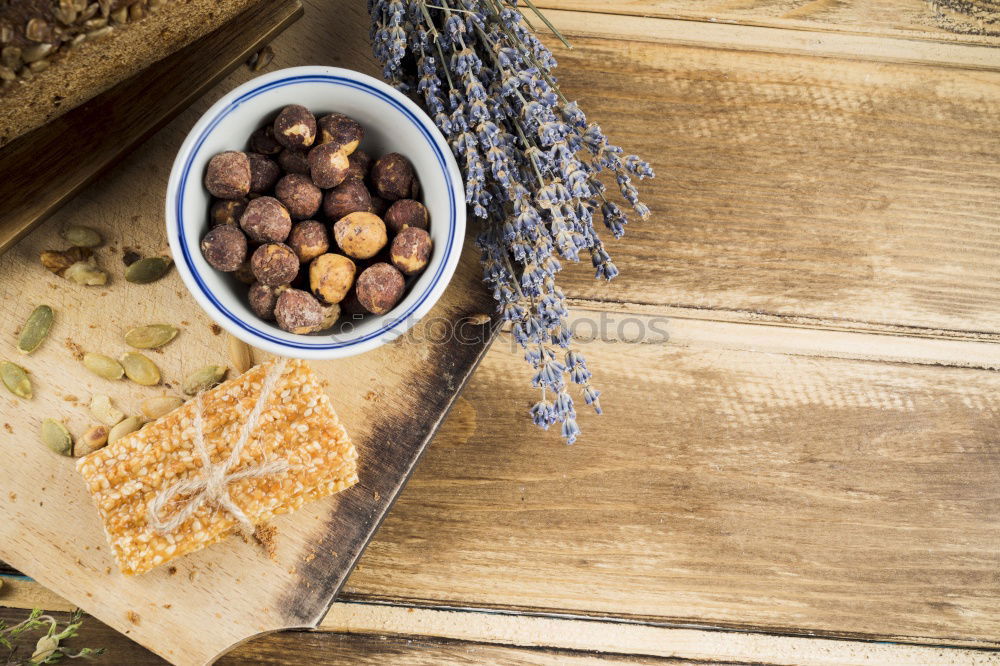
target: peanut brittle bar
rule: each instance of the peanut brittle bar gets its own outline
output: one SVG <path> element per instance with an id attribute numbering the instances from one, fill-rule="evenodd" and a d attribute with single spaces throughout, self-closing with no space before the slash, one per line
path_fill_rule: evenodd
<path id="1" fill-rule="evenodd" d="M 231 458 L 224 487 L 227 497 L 252 525 L 298 508 L 303 504 L 344 490 L 357 482 L 356 450 L 313 371 L 300 360 L 274 360 L 261 364 L 241 376 L 224 383 L 122 439 L 79 460 L 76 466 L 87 484 L 120 569 L 127 574 L 140 574 L 168 561 L 220 541 L 240 526 L 237 518 L 219 502 L 199 496 L 200 491 L 172 493 L 182 481 L 196 484 L 215 468 Z M 172 529 L 164 531 L 161 519 L 183 516 L 186 508 L 192 514 Z M 203 454 L 207 454 L 213 467 L 204 470 Z M 162 507 L 151 521 L 151 505 Z M 240 476 L 256 469 L 256 476 Z"/>

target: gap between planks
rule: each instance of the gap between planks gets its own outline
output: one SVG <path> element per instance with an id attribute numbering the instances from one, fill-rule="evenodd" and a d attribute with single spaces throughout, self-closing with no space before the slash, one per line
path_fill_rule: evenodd
<path id="1" fill-rule="evenodd" d="M 977 665 L 982 664 L 1000 664 L 1000 653 L 990 650 L 784 635 L 737 631 L 662 626 L 610 618 L 588 618 L 563 615 L 514 613 L 483 609 L 430 608 L 380 602 L 335 602 L 317 629 L 321 631 L 353 634 L 420 638 L 427 637 L 506 646 L 544 648 L 662 658 L 762 663 L 778 665 L 819 666 L 880 663 L 891 663 L 901 666 L 941 663 Z M 41 607 L 48 611 L 72 611 L 76 607 L 34 581 L 6 578 L 0 605 L 23 609 Z"/>
<path id="2" fill-rule="evenodd" d="M 639 41 L 736 50 L 794 54 L 860 60 L 868 60 L 980 70 L 1000 70 L 1000 48 L 889 37 L 881 37 L 721 23 L 552 9 L 546 9 L 545 14 L 560 32 L 569 37 L 586 37 L 613 40 Z M 550 33 L 539 21 L 533 21 L 534 26 L 542 33 Z"/>
<path id="3" fill-rule="evenodd" d="M 1000 345 L 994 341 L 925 337 L 894 333 L 841 330 L 823 327 L 789 326 L 782 322 L 766 322 L 754 323 L 697 318 L 690 315 L 640 313 L 633 309 L 619 310 L 587 307 L 575 304 L 570 315 L 570 324 L 577 346 L 585 352 L 588 345 L 598 343 L 650 344 L 855 360 L 993 370 L 1000 369 Z M 507 345 L 514 352 L 512 339 L 506 334 L 495 340 L 494 345 Z"/>

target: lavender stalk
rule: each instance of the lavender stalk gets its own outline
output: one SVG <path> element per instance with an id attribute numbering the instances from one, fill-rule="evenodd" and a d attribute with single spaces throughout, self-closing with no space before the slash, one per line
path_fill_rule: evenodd
<path id="1" fill-rule="evenodd" d="M 593 223 L 597 215 L 615 238 L 622 237 L 628 218 L 624 209 L 609 199 L 606 187 L 598 177 L 604 171 L 613 176 L 622 197 L 641 220 L 651 216 L 632 180 L 654 177 L 650 165 L 609 142 L 598 125 L 588 122 L 580 107 L 563 96 L 554 77 L 555 59 L 530 28 L 514 0 L 368 0 L 373 48 L 387 81 L 418 98 L 447 139 L 464 173 L 468 206 L 481 221 L 477 244 L 481 251 L 484 278 L 534 373 L 531 384 L 541 392 L 530 412 L 535 424 L 546 429 L 558 423 L 567 442 L 572 444 L 580 433 L 569 385 L 579 385 L 584 402 L 601 414 L 599 397 L 583 354 L 573 346 L 564 294 L 555 281 L 564 261 L 578 262 L 589 253 L 597 279 L 610 280 L 619 275 Z M 525 0 L 530 9 L 566 43 L 541 13 Z"/>

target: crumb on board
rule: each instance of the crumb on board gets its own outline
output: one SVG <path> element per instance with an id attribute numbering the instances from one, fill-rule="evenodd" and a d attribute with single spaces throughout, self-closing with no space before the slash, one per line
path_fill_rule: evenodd
<path id="1" fill-rule="evenodd" d="M 181 323 L 181 325 L 185 326 L 189 326 L 190 324 L 190 322 L 186 320 L 182 320 Z M 180 292 L 177 293 L 180 295 Z"/>
<path id="2" fill-rule="evenodd" d="M 126 248 L 122 256 L 123 265 L 128 266 L 137 261 L 142 257 L 138 252 L 131 248 Z"/>
<path id="3" fill-rule="evenodd" d="M 197 580 L 198 576 L 198 571 L 194 570 L 191 570 L 188 575 L 189 581 L 193 582 Z"/>
<path id="4" fill-rule="evenodd" d="M 5 422 L 3 425 L 4 429 L 10 434 L 13 434 L 13 428 L 10 423 Z"/>
<path id="5" fill-rule="evenodd" d="M 316 558 L 315 553 L 308 553 L 304 559 L 305 562 L 309 562 Z"/>
<path id="6" fill-rule="evenodd" d="M 177 572 L 177 567 L 175 566 L 169 566 L 167 570 L 169 575 L 174 576 Z"/>
<path id="7" fill-rule="evenodd" d="M 277 526 L 266 524 L 256 525 L 253 535 L 254 540 L 262 547 L 272 561 L 277 561 L 276 552 L 277 548 L 276 544 Z"/>
<path id="8" fill-rule="evenodd" d="M 370 390 L 365 394 L 364 399 L 368 401 L 377 401 L 378 395 L 374 390 Z"/>
<path id="9" fill-rule="evenodd" d="M 79 401 L 79 398 L 75 395 L 71 394 L 70 394 L 63 396 L 63 400 L 67 402 L 75 403 Z"/>
<path id="10" fill-rule="evenodd" d="M 292 566 L 288 569 L 288 573 L 293 575 L 296 574 L 297 570 L 298 569 L 294 566 Z"/>
<path id="11" fill-rule="evenodd" d="M 381 496 L 380 495 L 380 494 L 377 490 L 373 492 L 373 498 L 375 501 L 379 501 Z"/>
<path id="12" fill-rule="evenodd" d="M 74 359 L 81 362 L 85 354 L 83 348 L 72 340 L 71 338 L 67 337 L 64 342 L 65 347 L 70 351 Z"/>
<path id="13" fill-rule="evenodd" d="M 172 604 L 168 603 L 161 604 L 164 609 L 168 609 L 172 608 Z"/>
<path id="14" fill-rule="evenodd" d="M 106 575 L 111 575 L 112 571 L 111 567 L 109 566 L 110 567 L 106 567 L 105 571 Z"/>
<path id="15" fill-rule="evenodd" d="M 221 334 L 222 332 L 222 327 L 215 323 L 212 323 L 210 327 L 212 334 L 216 336 Z"/>
<path id="16" fill-rule="evenodd" d="M 129 622 L 135 625 L 140 625 L 141 617 L 135 611 L 129 610 L 126 615 Z"/>
<path id="17" fill-rule="evenodd" d="M 11 502 L 15 502 L 17 498 L 17 494 L 15 492 L 11 491 L 8 495 L 9 499 Z"/>

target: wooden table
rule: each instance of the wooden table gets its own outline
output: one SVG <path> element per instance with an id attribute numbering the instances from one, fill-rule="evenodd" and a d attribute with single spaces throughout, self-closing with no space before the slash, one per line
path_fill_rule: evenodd
<path id="1" fill-rule="evenodd" d="M 619 143 L 652 159 L 659 177 L 645 189 L 656 216 L 610 246 L 623 275 L 610 286 L 593 282 L 585 265 L 564 275 L 586 352 L 605 396 L 605 416 L 582 416 L 583 439 L 569 448 L 525 419 L 532 395 L 523 363 L 503 334 L 478 370 L 319 631 L 272 634 L 238 648 L 224 663 L 655 663 L 1000 663 L 1000 341 L 1000 8 L 991 0 L 812 0 L 720 0 L 714 4 L 675 0 L 545 0 L 551 19 L 575 43 L 573 51 L 557 48 L 563 86 Z M 323 62 L 373 72 L 363 2 L 310 1 L 304 18 L 277 40 L 274 67 Z M 172 153 L 201 109 L 252 74 L 242 69 L 108 175 L 143 169 L 164 179 L 169 165 L 148 162 Z M 85 627 L 86 642 L 109 648 L 105 663 L 155 663 L 157 658 L 92 620 Z M 0 605 L 67 611 L 67 603 L 32 582 L 7 579 Z"/>

